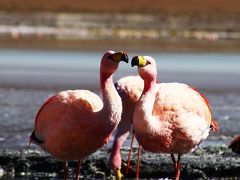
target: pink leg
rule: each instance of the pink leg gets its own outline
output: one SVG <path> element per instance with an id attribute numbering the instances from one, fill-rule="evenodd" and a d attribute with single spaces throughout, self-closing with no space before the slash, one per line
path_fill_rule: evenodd
<path id="1" fill-rule="evenodd" d="M 67 174 L 67 162 L 65 161 L 63 162 L 64 168 L 64 179 L 67 180 L 68 179 Z"/>
<path id="2" fill-rule="evenodd" d="M 182 155 L 178 154 L 178 158 L 176 168 L 175 176 L 175 180 L 179 180 L 180 176 L 180 160 L 181 156 Z"/>
<path id="3" fill-rule="evenodd" d="M 141 145 L 139 145 L 138 150 L 138 155 L 137 164 L 136 175 L 136 179 L 139 179 L 139 173 L 140 163 L 141 149 L 142 148 Z"/>
<path id="4" fill-rule="evenodd" d="M 81 160 L 78 160 L 78 163 L 76 171 L 76 175 L 75 180 L 79 180 L 80 168 L 81 164 Z"/>
<path id="5" fill-rule="evenodd" d="M 171 156 L 174 168 L 176 169 L 177 167 L 176 161 L 174 155 L 175 154 L 171 154 Z"/>
<path id="6" fill-rule="evenodd" d="M 127 165 L 126 170 L 126 174 L 127 176 L 130 166 L 130 159 L 132 151 L 133 143 L 135 135 L 134 129 L 133 131 L 132 138 L 131 142 L 130 149 L 128 156 Z"/>

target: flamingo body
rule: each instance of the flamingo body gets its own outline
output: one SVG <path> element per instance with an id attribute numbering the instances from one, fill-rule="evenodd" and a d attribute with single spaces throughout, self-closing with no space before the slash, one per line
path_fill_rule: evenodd
<path id="1" fill-rule="evenodd" d="M 144 85 L 144 83 L 140 76 L 129 76 L 119 79 L 115 84 L 116 90 L 117 90 L 121 98 L 125 100 L 122 102 L 131 103 L 129 102 L 136 103 L 141 95 Z M 124 99 L 125 97 L 126 99 L 126 100 Z M 132 109 L 134 109 L 133 107 Z"/>
<path id="2" fill-rule="evenodd" d="M 102 100 L 95 94 L 87 90 L 70 90 L 61 92 L 50 98 L 47 102 L 42 108 L 37 115 L 35 126 L 35 133 L 38 138 L 44 141 L 42 148 L 46 150 L 51 154 L 57 158 L 63 160 L 69 160 L 82 159 L 92 153 L 97 149 L 107 143 L 109 138 L 110 134 L 102 134 L 99 125 L 94 123 L 95 116 L 96 116 L 95 112 L 101 110 L 103 106 Z M 50 126 L 46 126 L 47 123 Z"/>
<path id="3" fill-rule="evenodd" d="M 129 76 L 119 79 L 115 84 L 116 90 L 117 90 L 122 100 L 123 109 L 120 122 L 117 128 L 117 130 L 116 135 L 115 135 L 113 144 L 109 161 L 110 168 L 114 170 L 121 169 L 121 148 L 123 144 L 128 136 L 132 126 L 133 120 L 134 108 L 137 101 L 141 95 L 143 89 L 144 83 L 140 76 Z"/>
<path id="4" fill-rule="evenodd" d="M 100 68 L 100 87 L 102 98 L 87 90 L 69 90 L 60 92 L 48 99 L 39 110 L 36 116 L 34 130 L 30 138 L 30 141 L 40 146 L 58 159 L 66 161 L 69 160 L 79 160 L 79 165 L 81 160 L 85 158 L 109 141 L 112 133 L 119 122 L 122 111 L 122 105 L 121 100 L 113 84 L 113 74 L 117 69 L 120 61 L 128 61 L 127 53 L 121 52 L 107 51 L 102 58 Z"/>
<path id="5" fill-rule="evenodd" d="M 211 129 L 218 130 L 218 124 L 212 119 L 210 107 L 206 98 L 194 89 L 185 84 L 179 83 L 156 83 L 157 71 L 155 60 L 149 56 L 135 56 L 131 61 L 132 66 L 138 66 L 138 71 L 140 76 L 144 82 L 144 88 L 140 98 L 136 103 L 133 118 L 133 124 L 136 137 L 140 145 L 147 151 L 158 153 L 170 153 L 174 164 L 176 174 L 175 175 L 175 180 L 180 178 L 180 156 L 193 150 L 208 136 Z M 177 163 L 173 154 L 178 154 Z M 138 166 L 139 164 L 139 157 L 138 159 Z"/>
<path id="6" fill-rule="evenodd" d="M 185 84 L 177 83 L 161 83 L 156 85 L 155 89 L 156 93 L 153 108 L 151 111 L 153 117 L 151 117 L 152 121 L 148 121 L 148 116 L 142 117 L 142 111 L 150 111 L 147 98 L 149 97 L 144 95 L 138 103 L 134 115 L 134 126 L 137 139 L 144 149 L 148 151 L 162 153 L 169 153 L 173 154 L 177 153 L 184 154 L 194 149 L 202 140 L 206 139 L 209 133 L 212 120 L 210 110 L 200 94 Z"/>

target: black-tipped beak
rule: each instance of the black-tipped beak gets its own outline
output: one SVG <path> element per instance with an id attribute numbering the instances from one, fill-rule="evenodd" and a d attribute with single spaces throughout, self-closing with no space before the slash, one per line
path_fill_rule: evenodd
<path id="1" fill-rule="evenodd" d="M 132 67 L 135 66 L 137 66 L 141 68 L 147 66 L 149 64 L 151 64 L 147 59 L 142 56 L 135 56 L 134 58 L 133 56 L 131 63 Z"/>
<path id="2" fill-rule="evenodd" d="M 134 56 L 132 59 L 131 64 L 132 68 L 134 66 L 138 66 L 139 62 L 138 56 Z"/>
<path id="3" fill-rule="evenodd" d="M 123 51 L 122 60 L 123 61 L 127 63 L 129 62 L 129 60 L 128 55 L 124 52 Z"/>
<path id="4" fill-rule="evenodd" d="M 127 63 L 128 63 L 129 58 L 128 57 L 127 53 L 126 53 L 122 51 L 121 51 L 119 52 L 118 52 L 111 54 L 109 58 L 113 60 L 114 62 L 118 62 L 123 61 Z"/>

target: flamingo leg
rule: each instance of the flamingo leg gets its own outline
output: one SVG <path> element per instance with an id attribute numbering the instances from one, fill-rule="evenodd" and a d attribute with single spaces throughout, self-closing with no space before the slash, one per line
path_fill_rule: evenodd
<path id="1" fill-rule="evenodd" d="M 132 151 L 133 143 L 135 135 L 135 131 L 133 130 L 132 138 L 131 141 L 130 150 L 128 156 L 127 165 L 126 170 L 126 174 L 127 176 L 130 166 L 130 159 Z"/>
<path id="2" fill-rule="evenodd" d="M 63 162 L 64 170 L 64 179 L 67 180 L 68 179 L 67 174 L 68 174 L 67 171 L 67 162 L 65 161 Z"/>
<path id="3" fill-rule="evenodd" d="M 180 160 L 181 156 L 182 155 L 178 154 L 178 158 L 176 166 L 175 175 L 175 180 L 179 180 L 180 176 Z"/>
<path id="4" fill-rule="evenodd" d="M 81 165 L 81 160 L 79 158 L 76 171 L 76 175 L 75 180 L 79 180 L 80 169 Z"/>
<path id="5" fill-rule="evenodd" d="M 173 165 L 176 170 L 177 166 L 176 160 L 174 154 L 170 154 L 172 159 Z"/>
<path id="6" fill-rule="evenodd" d="M 138 151 L 138 155 L 137 164 L 136 175 L 136 179 L 139 179 L 139 174 L 140 162 L 141 150 L 142 146 L 140 145 L 139 144 Z"/>

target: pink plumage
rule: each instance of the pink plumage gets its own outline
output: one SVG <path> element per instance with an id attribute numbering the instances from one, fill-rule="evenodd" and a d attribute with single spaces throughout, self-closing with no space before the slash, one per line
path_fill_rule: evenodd
<path id="1" fill-rule="evenodd" d="M 136 133 L 136 137 L 146 150 L 154 152 L 169 153 L 185 153 L 191 151 L 201 140 L 206 138 L 210 129 L 211 115 L 205 103 L 198 94 L 186 85 L 178 83 L 162 83 L 160 84 L 156 84 L 156 91 L 154 104 L 148 100 L 149 95 L 143 96 L 137 104 L 134 116 L 134 126 Z M 144 112 L 146 111 L 150 111 L 151 115 Z M 148 108 L 152 106 L 152 109 Z M 144 118 L 141 116 L 147 116 Z"/>
<path id="2" fill-rule="evenodd" d="M 156 85 L 156 94 L 151 97 L 152 102 L 149 104 L 154 106 L 150 109 L 146 107 L 150 115 L 158 118 L 162 120 L 161 128 L 157 126 L 161 130 L 165 122 L 165 131 L 160 137 L 161 133 L 151 133 L 145 134 L 141 137 L 141 130 L 138 134 L 138 139 L 144 142 L 145 148 L 146 149 L 153 152 L 180 153 L 188 152 L 194 149 L 201 141 L 207 137 L 210 129 L 218 131 L 218 124 L 212 119 L 210 106 L 206 97 L 200 93 L 197 89 L 181 83 L 156 83 L 156 77 L 147 79 Z M 115 137 L 109 161 L 110 166 L 114 170 L 121 168 L 121 147 L 129 134 L 132 124 L 135 105 L 142 93 L 142 92 L 148 85 L 144 89 L 144 80 L 139 76 L 130 76 L 120 79 L 115 86 L 122 99 L 123 107 L 123 111 L 120 123 L 119 123 Z M 182 147 L 182 143 L 187 135 L 194 137 L 186 146 Z M 140 128 L 137 130 L 145 129 L 148 124 L 143 124 L 139 120 L 135 128 Z M 154 60 L 150 57 L 153 61 L 150 66 L 154 66 L 148 70 L 151 72 L 157 73 Z M 201 128 L 195 132 L 194 124 L 197 123 Z M 179 122 L 174 123 L 179 115 L 182 115 Z M 202 121 L 204 125 L 200 125 Z M 179 148 L 175 148 L 180 144 Z M 136 112 L 136 117 L 139 115 Z M 183 124 L 178 123 L 183 121 Z M 186 113 L 190 111 L 190 114 Z M 174 136 L 180 136 L 177 138 Z M 158 142 L 160 138 L 161 142 Z M 146 75 L 144 72 L 141 73 Z M 193 135 L 191 134 L 193 130 Z M 146 101 L 148 98 L 145 98 Z"/>
<path id="3" fill-rule="evenodd" d="M 179 83 L 156 83 L 157 72 L 155 60 L 149 56 L 135 56 L 132 61 L 132 66 L 137 65 L 139 74 L 144 82 L 144 89 L 140 98 L 136 104 L 133 119 L 133 124 L 137 140 L 144 149 L 151 152 L 160 153 L 168 153 L 172 155 L 173 160 L 176 170 L 175 179 L 179 179 L 180 175 L 180 156 L 185 153 L 192 151 L 209 135 L 209 131 L 213 128 L 218 130 L 217 123 L 213 120 L 209 106 L 205 97 L 204 97 L 195 90 L 185 84 Z M 176 164 L 173 154 L 178 154 L 178 161 Z"/>
<path id="4" fill-rule="evenodd" d="M 115 135 L 110 157 L 108 162 L 111 169 L 115 171 L 121 169 L 121 163 L 122 165 L 121 156 L 121 148 L 126 139 L 129 135 L 132 125 L 134 109 L 135 105 L 139 98 L 143 90 L 144 83 L 140 76 L 128 76 L 120 79 L 115 83 L 116 90 L 117 90 L 122 100 L 123 110 L 120 123 L 119 124 Z"/>
<path id="5" fill-rule="evenodd" d="M 119 52 L 107 51 L 104 55 L 101 61 L 100 70 L 100 86 L 102 98 L 87 90 L 69 90 L 58 93 L 47 100 L 37 113 L 35 121 L 35 126 L 30 141 L 40 146 L 58 159 L 65 161 L 70 160 L 79 160 L 79 162 L 98 149 L 108 142 L 112 133 L 119 121 L 122 111 L 121 99 L 118 94 L 114 86 L 112 78 L 113 74 L 117 69 L 120 61 L 128 61 L 127 55 L 123 52 Z M 76 179 L 78 179 L 78 175 L 77 173 Z"/>

